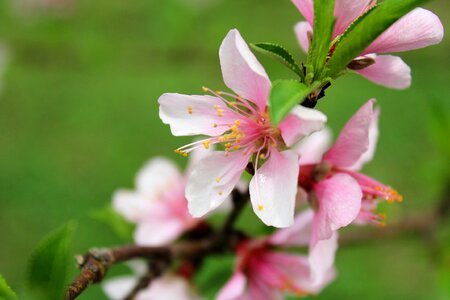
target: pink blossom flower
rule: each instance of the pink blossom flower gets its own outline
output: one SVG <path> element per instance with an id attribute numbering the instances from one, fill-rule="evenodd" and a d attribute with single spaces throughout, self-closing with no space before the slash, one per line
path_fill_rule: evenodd
<path id="1" fill-rule="evenodd" d="M 374 213 L 377 203 L 380 199 L 390 201 L 401 201 L 402 197 L 394 190 L 371 178 L 357 172 L 364 164 L 372 159 L 374 154 L 378 135 L 378 122 L 379 110 L 373 110 L 374 100 L 370 100 L 358 110 L 345 126 L 335 143 L 327 152 L 323 151 L 330 133 L 326 131 L 320 132 L 310 137 L 315 139 L 310 144 L 307 139 L 298 149 L 299 153 L 305 154 L 306 162 L 301 158 L 300 163 L 303 171 L 299 179 L 300 186 L 309 192 L 309 202 L 316 212 L 313 223 L 312 244 L 318 242 L 316 241 L 330 238 L 333 232 L 340 228 L 348 225 L 353 222 L 382 224 L 382 217 Z M 312 152 L 316 155 L 307 154 Z M 322 140 L 319 144 L 318 140 Z"/>
<path id="2" fill-rule="evenodd" d="M 245 242 L 238 247 L 237 254 L 237 261 L 235 273 L 219 293 L 217 300 L 246 300 L 255 299 L 262 300 L 283 299 L 284 294 L 299 296 L 318 293 L 330 282 L 335 278 L 335 272 L 333 266 L 335 253 L 337 248 L 337 234 L 325 241 L 321 241 L 313 248 L 308 256 L 285 253 L 276 248 L 285 247 L 298 247 L 307 245 L 313 214 L 312 210 L 307 210 L 296 217 L 294 226 L 279 230 L 273 235 L 262 239 Z"/>
<path id="3" fill-rule="evenodd" d="M 196 294 L 189 281 L 187 281 L 184 277 L 174 274 L 169 273 L 153 280 L 148 287 L 142 290 L 136 295 L 134 299 L 139 300 L 155 300 L 166 299 L 189 300 L 200 300 L 201 298 Z M 135 275 L 123 276 L 112 279 L 102 284 L 102 288 L 110 300 L 121 300 L 130 294 L 133 289 L 138 283 L 140 277 L 145 276 L 146 270 L 146 264 L 135 261 L 128 263 L 135 273 Z"/>
<path id="4" fill-rule="evenodd" d="M 192 228 L 198 224 L 199 220 L 192 218 L 187 209 L 187 202 L 184 194 L 186 183 L 186 178 L 173 163 L 163 158 L 154 158 L 147 163 L 138 173 L 136 180 L 136 190 L 132 191 L 126 190 L 120 190 L 115 193 L 113 199 L 113 207 L 129 221 L 137 225 L 134 237 L 137 244 L 142 245 L 157 246 L 169 243 L 177 238 L 185 231 Z"/>
<path id="5" fill-rule="evenodd" d="M 400 57 L 388 55 L 376 55 L 378 54 L 407 51 L 426 47 L 441 42 L 443 38 L 443 27 L 438 17 L 430 11 L 421 8 L 417 8 L 406 15 L 395 23 L 373 42 L 368 48 L 364 50 L 360 57 L 355 58 L 355 63 L 364 59 L 374 60 L 373 64 L 363 68 L 356 67 L 352 69 L 361 75 L 374 82 L 391 88 L 402 89 L 409 87 L 411 83 L 411 72 L 410 68 Z M 334 28 L 333 39 L 344 33 L 347 28 L 361 15 L 378 2 L 371 0 L 336 0 L 334 14 L 336 18 L 336 23 Z M 313 29 L 314 8 L 312 0 L 291 0 L 293 2 L 306 19 L 306 22 L 300 22 L 295 27 L 295 31 L 300 44 L 303 50 L 307 52 L 308 50 Z"/>
<path id="6" fill-rule="evenodd" d="M 250 161 L 254 164 L 255 174 L 250 183 L 250 194 L 254 211 L 266 224 L 278 227 L 284 227 L 292 225 L 297 187 L 296 180 L 298 173 L 298 154 L 288 148 L 302 138 L 313 132 L 321 129 L 326 121 L 326 116 L 316 110 L 297 106 L 285 120 L 277 127 L 272 126 L 267 110 L 268 98 L 271 87 L 271 83 L 264 69 L 253 54 L 237 30 L 231 30 L 223 41 L 220 50 L 220 59 L 224 82 L 235 94 L 214 91 L 204 87 L 213 96 L 191 96 L 171 93 L 162 95 L 159 100 L 160 108 L 160 116 L 164 123 L 169 124 L 172 132 L 175 136 L 198 135 L 207 135 L 207 139 L 179 148 L 176 152 L 186 156 L 192 150 L 203 146 L 207 148 L 215 144 L 221 145 L 224 151 L 214 151 L 195 166 L 189 178 L 186 190 L 186 197 L 189 203 L 189 210 L 194 217 L 200 217 L 219 206 L 234 188 Z"/>

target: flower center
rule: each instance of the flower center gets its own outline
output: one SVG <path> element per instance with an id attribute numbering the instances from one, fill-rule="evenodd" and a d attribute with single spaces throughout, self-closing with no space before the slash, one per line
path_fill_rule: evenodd
<path id="1" fill-rule="evenodd" d="M 215 128 L 228 128 L 223 133 L 179 148 L 175 152 L 184 156 L 195 149 L 201 147 L 209 149 L 211 145 L 218 145 L 224 149 L 225 156 L 229 156 L 230 152 L 242 150 L 243 155 L 257 154 L 257 159 L 266 159 L 270 154 L 270 147 L 281 148 L 284 144 L 279 129 L 272 127 L 270 119 L 267 112 L 260 110 L 254 102 L 233 94 L 220 91 L 214 91 L 203 86 L 203 91 L 211 94 L 222 101 L 225 105 L 214 104 L 213 107 L 218 118 L 224 118 L 224 123 L 215 123 L 211 126 Z M 188 107 L 187 113 L 191 115 L 194 113 L 192 107 Z"/>

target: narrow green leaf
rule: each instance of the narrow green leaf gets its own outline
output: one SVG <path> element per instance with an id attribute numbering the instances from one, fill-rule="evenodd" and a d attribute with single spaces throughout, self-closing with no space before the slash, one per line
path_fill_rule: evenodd
<path id="1" fill-rule="evenodd" d="M 69 269 L 72 265 L 70 262 L 70 244 L 76 225 L 71 222 L 44 237 L 33 252 L 29 262 L 27 277 L 29 289 L 29 297 L 36 300 L 63 299 L 66 282 Z"/>
<path id="2" fill-rule="evenodd" d="M 96 220 L 102 222 L 108 226 L 117 236 L 125 241 L 132 241 L 132 238 L 134 230 L 134 226 L 125 220 L 124 217 L 117 212 L 109 205 L 104 208 L 90 213 L 91 217 Z"/>
<path id="3" fill-rule="evenodd" d="M 271 120 L 273 125 L 277 126 L 292 109 L 306 98 L 311 92 L 311 88 L 300 82 L 292 80 L 279 80 L 274 83 L 270 93 L 269 100 L 269 109 Z"/>
<path id="4" fill-rule="evenodd" d="M 341 36 L 335 47 L 335 49 L 327 65 L 328 68 L 327 75 L 333 77 L 346 68 L 346 67 L 354 58 L 358 56 L 379 36 L 394 23 L 413 9 L 428 0 L 385 0 L 382 3 L 368 11 L 351 25 L 349 29 Z"/>
<path id="5" fill-rule="evenodd" d="M 314 29 L 312 43 L 308 55 L 307 67 L 309 66 L 307 73 L 314 74 L 313 80 L 319 80 L 322 78 L 322 74 L 330 48 L 335 21 L 334 10 L 335 0 L 314 0 Z"/>
<path id="6" fill-rule="evenodd" d="M 304 75 L 300 67 L 291 54 L 288 50 L 282 46 L 277 44 L 271 43 L 255 43 L 250 46 L 256 51 L 280 62 L 286 66 L 291 70 L 297 74 L 303 79 Z"/>
<path id="7" fill-rule="evenodd" d="M 0 299 L 7 299 L 5 300 L 13 299 L 17 299 L 16 295 L 12 289 L 11 289 L 2 275 L 0 273 Z"/>

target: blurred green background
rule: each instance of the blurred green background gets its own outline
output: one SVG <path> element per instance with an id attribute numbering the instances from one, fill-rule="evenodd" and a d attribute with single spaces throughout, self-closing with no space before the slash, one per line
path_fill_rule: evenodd
<path id="1" fill-rule="evenodd" d="M 0 50 L 8 56 L 0 93 L 0 271 L 17 291 L 22 289 L 27 258 L 35 244 L 45 233 L 69 220 L 77 220 L 79 225 L 74 244 L 75 252 L 84 252 L 92 246 L 108 246 L 123 243 L 106 225 L 92 219 L 90 213 L 109 204 L 112 192 L 119 187 L 132 187 L 134 174 L 145 161 L 154 155 L 166 155 L 183 165 L 187 162 L 172 151 L 189 140 L 172 137 L 168 128 L 158 118 L 157 98 L 164 92 L 199 93 L 202 85 L 224 90 L 218 62 L 218 46 L 230 28 L 239 28 L 247 42 L 271 41 L 283 44 L 300 59 L 304 59 L 293 34 L 293 26 L 301 17 L 289 0 L 128 0 L 63 1 L 27 0 L 1 0 L 0 5 Z M 396 188 L 406 197 L 404 203 L 381 207 L 389 214 L 388 223 L 403 217 L 418 215 L 430 211 L 443 195 L 449 181 L 449 130 L 439 125 L 450 119 L 449 84 L 450 36 L 441 45 L 401 55 L 413 69 L 413 87 L 405 91 L 386 90 L 355 75 L 349 75 L 335 82 L 318 108 L 328 114 L 330 125 L 336 134 L 357 108 L 370 98 L 376 97 L 381 108 L 381 135 L 375 160 L 365 168 L 367 173 Z M 442 290 L 450 284 L 438 276 L 446 266 L 434 256 L 424 239 L 408 237 L 400 239 L 341 249 L 337 255 L 338 279 L 316 299 L 447 299 Z M 427 6 L 439 15 L 446 28 L 450 25 L 450 1 L 433 1 Z M 272 78 L 288 78 L 292 75 L 276 63 L 260 57 Z M 97 285 L 87 291 L 80 299 L 105 299 Z M 227 279 L 215 274 L 211 279 L 211 285 L 219 286 Z M 216 264 L 211 264 L 209 272 L 214 273 Z"/>

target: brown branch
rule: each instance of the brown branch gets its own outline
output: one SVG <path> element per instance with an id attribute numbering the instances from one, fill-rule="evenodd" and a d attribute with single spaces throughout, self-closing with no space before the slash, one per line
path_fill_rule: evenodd
<path id="1" fill-rule="evenodd" d="M 81 270 L 79 275 L 68 288 L 65 297 L 66 300 L 71 300 L 75 299 L 91 284 L 99 282 L 104 278 L 110 266 L 116 263 L 136 258 L 145 258 L 155 261 L 159 259 L 169 263 L 173 260 L 178 259 L 202 262 L 200 261 L 208 254 L 222 252 L 226 251 L 235 247 L 243 235 L 233 229 L 234 224 L 248 201 L 249 196 L 236 190 L 233 193 L 233 208 L 224 224 L 222 229 L 218 234 L 210 236 L 201 240 L 197 240 L 175 244 L 165 247 L 146 247 L 133 245 L 107 249 L 93 249 L 83 256 L 78 256 L 78 265 Z M 131 299 L 138 291 L 148 285 L 155 276 L 160 276 L 150 273 L 145 277 L 141 278 L 141 280 L 127 299 Z"/>
<path id="2" fill-rule="evenodd" d="M 133 245 L 107 249 L 94 249 L 90 251 L 85 255 L 77 258 L 81 270 L 79 275 L 68 288 L 65 298 L 67 300 L 71 300 L 75 299 L 91 284 L 99 282 L 104 278 L 110 266 L 116 263 L 136 258 L 159 259 L 165 260 L 180 259 L 189 259 L 195 257 L 218 247 L 209 241 L 197 241 L 177 244 L 166 247 L 146 247 Z"/>
<path id="3" fill-rule="evenodd" d="M 147 288 L 153 280 L 161 276 L 168 267 L 169 267 L 170 263 L 169 261 L 161 260 L 154 260 L 148 264 L 148 270 L 146 275 L 140 278 L 137 284 L 125 298 L 124 300 L 133 300 L 140 291 Z"/>

